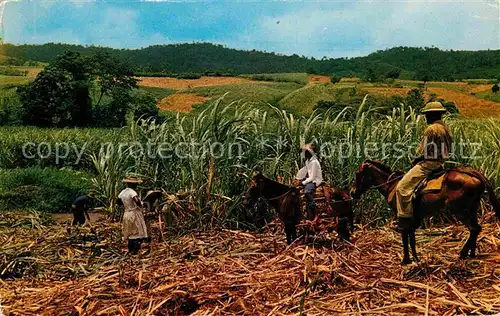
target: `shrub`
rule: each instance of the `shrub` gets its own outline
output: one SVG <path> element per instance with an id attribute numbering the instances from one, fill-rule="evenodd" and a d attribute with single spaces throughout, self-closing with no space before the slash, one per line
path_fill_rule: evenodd
<path id="1" fill-rule="evenodd" d="M 76 197 L 87 192 L 90 186 L 90 181 L 85 173 L 73 171 L 69 169 L 62 169 L 34 167 L 23 169 L 0 170 L 0 209 L 4 210 L 15 209 L 31 209 L 46 212 L 61 212 L 70 210 L 70 205 Z"/>
<path id="2" fill-rule="evenodd" d="M 337 83 L 341 81 L 342 77 L 338 76 L 334 74 L 331 77 L 330 75 L 330 80 L 332 84 L 333 84 Z"/>
<path id="3" fill-rule="evenodd" d="M 23 111 L 21 104 L 17 95 L 15 89 L 4 89 L 0 91 L 0 125 L 22 125 Z"/>
<path id="4" fill-rule="evenodd" d="M 492 87 L 492 92 L 494 93 L 498 93 L 496 92 L 500 91 L 500 88 L 498 84 L 494 84 Z"/>

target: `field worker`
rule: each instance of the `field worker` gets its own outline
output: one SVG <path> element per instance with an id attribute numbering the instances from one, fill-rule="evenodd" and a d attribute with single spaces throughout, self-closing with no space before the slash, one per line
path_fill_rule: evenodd
<path id="1" fill-rule="evenodd" d="M 316 220 L 316 205 L 314 200 L 316 189 L 323 181 L 322 172 L 320 164 L 315 153 L 313 145 L 306 145 L 301 148 L 301 156 L 304 160 L 305 157 L 305 166 L 299 170 L 296 176 L 296 180 L 301 181 L 300 184 L 304 186 L 304 193 L 306 197 L 307 205 L 307 216 L 309 220 Z"/>
<path id="2" fill-rule="evenodd" d="M 452 139 L 449 129 L 442 121 L 442 117 L 446 110 L 440 102 L 428 102 L 422 111 L 425 115 L 428 126 L 424 132 L 423 138 L 417 152 L 420 156 L 413 162 L 413 167 L 403 177 L 396 187 L 396 195 L 398 223 L 398 231 L 404 231 L 411 230 L 417 227 L 419 223 L 415 222 L 414 218 L 412 200 L 415 189 L 433 172 L 444 167 L 444 162 L 448 159 L 452 143 Z"/>
<path id="3" fill-rule="evenodd" d="M 142 209 L 142 202 L 136 191 L 138 184 L 143 181 L 137 178 L 130 177 L 124 179 L 123 182 L 127 184 L 127 187 L 119 193 L 117 203 L 124 206 L 124 212 L 122 226 L 124 240 L 127 241 L 128 251 L 133 254 L 136 254 L 141 247 L 142 242 L 147 241 L 149 239 Z"/>
<path id="4" fill-rule="evenodd" d="M 71 206 L 73 215 L 73 219 L 72 226 L 81 225 L 85 225 L 86 219 L 90 222 L 90 218 L 88 212 L 89 207 L 91 203 L 94 198 L 94 192 L 92 191 L 87 194 L 77 197 Z"/>

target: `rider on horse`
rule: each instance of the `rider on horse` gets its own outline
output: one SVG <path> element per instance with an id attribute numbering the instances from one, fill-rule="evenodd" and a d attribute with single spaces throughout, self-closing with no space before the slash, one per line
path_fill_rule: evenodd
<path id="1" fill-rule="evenodd" d="M 307 216 L 309 220 L 313 220 L 317 218 L 315 212 L 316 211 L 315 196 L 316 188 L 320 186 L 323 181 L 322 172 L 320 164 L 315 153 L 313 145 L 306 145 L 301 148 L 301 153 L 302 157 L 306 159 L 304 167 L 299 170 L 296 176 L 296 180 L 300 180 L 302 182 L 300 184 L 304 186 L 304 193 L 306 197 L 307 203 Z"/>
<path id="2" fill-rule="evenodd" d="M 418 186 L 430 176 L 434 172 L 443 168 L 444 162 L 449 158 L 449 154 L 452 142 L 451 134 L 448 128 L 442 121 L 442 115 L 447 111 L 440 102 L 428 102 L 422 111 L 426 117 L 427 123 L 430 125 L 425 129 L 422 141 L 418 150 L 420 156 L 414 161 L 414 165 L 404 176 L 398 184 L 396 188 L 397 211 L 398 221 L 398 230 L 402 231 L 414 229 L 417 224 L 413 215 L 413 195 Z"/>

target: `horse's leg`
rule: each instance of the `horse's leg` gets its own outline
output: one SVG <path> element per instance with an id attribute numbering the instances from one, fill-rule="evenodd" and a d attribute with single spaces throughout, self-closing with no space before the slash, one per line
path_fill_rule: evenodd
<path id="1" fill-rule="evenodd" d="M 339 237 L 347 241 L 351 240 L 350 239 L 350 234 L 348 226 L 348 220 L 346 217 L 342 217 L 341 219 L 340 217 L 338 221 L 337 232 L 339 236 Z"/>
<path id="2" fill-rule="evenodd" d="M 405 230 L 405 231 L 402 232 L 402 239 L 404 251 L 404 256 L 402 262 L 403 265 L 411 263 L 410 257 L 409 254 L 409 243 L 408 245 L 409 237 L 409 232 Z"/>
<path id="3" fill-rule="evenodd" d="M 296 225 L 297 224 L 293 223 L 290 228 L 291 232 L 291 236 L 292 242 L 296 240 L 297 240 L 297 232 Z"/>
<path id="4" fill-rule="evenodd" d="M 460 258 L 465 258 L 469 256 L 473 259 L 476 255 L 476 251 L 477 239 L 479 234 L 482 229 L 478 222 L 476 213 L 466 220 L 465 217 L 462 221 L 467 227 L 469 230 L 469 238 L 460 252 Z"/>
<path id="5" fill-rule="evenodd" d="M 460 258 L 465 258 L 470 255 L 471 258 L 475 257 L 476 248 L 478 235 L 482 229 L 478 222 L 477 215 L 477 211 L 479 207 L 480 203 L 481 196 L 479 194 L 473 201 L 468 209 L 462 209 L 462 214 L 458 213 L 457 216 L 462 222 L 469 230 L 469 237 L 465 244 L 460 252 Z"/>
<path id="6" fill-rule="evenodd" d="M 354 215 L 351 211 L 347 217 L 349 223 L 350 229 L 349 229 L 351 233 L 354 231 Z"/>
<path id="7" fill-rule="evenodd" d="M 287 244 L 289 245 L 293 242 L 290 228 L 290 224 L 286 222 L 284 224 L 285 235 L 286 233 Z"/>
<path id="8" fill-rule="evenodd" d="M 409 234 L 409 240 L 412 253 L 413 257 L 416 262 L 420 261 L 419 260 L 416 249 L 416 245 L 415 230 L 411 230 Z"/>

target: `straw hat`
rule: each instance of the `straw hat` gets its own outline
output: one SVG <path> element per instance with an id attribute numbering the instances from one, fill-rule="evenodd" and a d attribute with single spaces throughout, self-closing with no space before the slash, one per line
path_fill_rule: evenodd
<path id="1" fill-rule="evenodd" d="M 434 112 L 445 112 L 447 111 L 440 102 L 436 101 L 434 101 L 426 104 L 426 105 L 422 110 L 421 112 L 423 113 Z"/>
<path id="2" fill-rule="evenodd" d="M 127 177 L 123 179 L 123 182 L 126 183 L 134 183 L 139 184 L 143 182 L 142 179 L 138 178 L 139 177 L 135 177 L 129 176 L 131 177 Z"/>
<path id="3" fill-rule="evenodd" d="M 311 144 L 307 144 L 301 147 L 301 151 L 308 151 L 312 154 L 314 154 L 315 153 L 314 148 L 315 147 Z"/>

